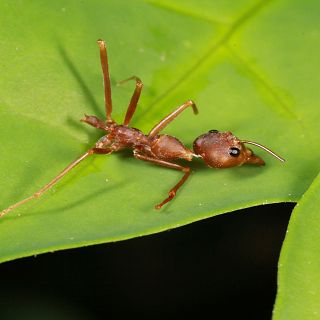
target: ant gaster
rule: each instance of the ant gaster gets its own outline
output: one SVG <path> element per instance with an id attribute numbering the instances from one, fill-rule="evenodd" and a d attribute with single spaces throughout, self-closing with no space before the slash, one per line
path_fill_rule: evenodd
<path id="1" fill-rule="evenodd" d="M 198 113 L 197 107 L 193 101 L 189 100 L 184 103 L 155 125 L 147 135 L 143 134 L 140 130 L 130 127 L 129 125 L 136 109 L 143 85 L 141 81 L 138 77 L 134 76 L 120 82 L 121 83 L 131 80 L 135 81 L 136 85 L 125 116 L 123 124 L 118 124 L 111 118 L 112 110 L 111 90 L 106 45 L 103 40 L 97 40 L 100 50 L 100 57 L 103 74 L 104 89 L 106 116 L 106 120 L 99 119 L 95 116 L 86 116 L 80 120 L 107 133 L 100 138 L 94 146 L 78 158 L 72 162 L 60 173 L 52 180 L 32 195 L 10 206 L 6 209 L 0 212 L 0 217 L 15 208 L 35 198 L 39 197 L 59 181 L 62 177 L 83 160 L 93 154 L 110 154 L 125 148 L 131 148 L 135 158 L 173 169 L 183 171 L 183 176 L 175 186 L 168 192 L 168 197 L 154 207 L 160 209 L 165 204 L 174 198 L 178 190 L 188 178 L 190 174 L 190 167 L 171 162 L 178 159 L 190 161 L 195 157 L 200 158 L 204 161 L 207 166 L 214 168 L 227 168 L 244 164 L 265 165 L 264 161 L 244 145 L 249 144 L 254 145 L 263 149 L 281 161 L 285 161 L 269 149 L 255 142 L 241 140 L 236 137 L 230 132 L 220 132 L 216 130 L 211 130 L 195 139 L 193 146 L 193 151 L 186 147 L 176 138 L 172 136 L 164 134 L 159 134 L 166 126 L 188 107 L 193 109 L 194 114 Z"/>

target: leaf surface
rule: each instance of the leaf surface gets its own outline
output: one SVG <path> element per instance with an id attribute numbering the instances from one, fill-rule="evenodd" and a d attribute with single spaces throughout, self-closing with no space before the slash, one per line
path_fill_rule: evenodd
<path id="1" fill-rule="evenodd" d="M 191 165 L 193 173 L 174 200 L 159 212 L 153 209 L 181 177 L 181 173 L 135 160 L 126 152 L 106 156 L 96 155 L 82 163 L 42 197 L 19 208 L 0 220 L 0 261 L 61 249 L 130 238 L 173 228 L 211 216 L 254 205 L 298 200 L 319 171 L 318 153 L 319 116 L 317 90 L 320 78 L 318 52 L 319 41 L 318 2 L 313 1 L 303 4 L 299 1 L 204 1 L 201 7 L 195 1 L 100 1 L 57 1 L 52 2 L 30 1 L 26 5 L 4 1 L 0 5 L 0 56 L 0 94 L 1 168 L 0 172 L 1 204 L 2 209 L 31 194 L 48 182 L 69 163 L 92 146 L 102 133 L 78 122 L 84 113 L 104 117 L 104 107 L 100 65 L 96 38 L 107 40 L 113 93 L 114 118 L 121 123 L 133 89 L 133 83 L 117 87 L 116 82 L 132 75 L 140 76 L 145 86 L 132 125 L 146 133 L 167 114 L 187 99 L 195 100 L 201 113 L 195 117 L 189 109 L 164 130 L 177 137 L 190 147 L 197 136 L 211 129 L 230 130 L 240 138 L 256 141 L 266 145 L 287 159 L 284 165 L 259 149 L 254 151 L 266 160 L 266 167 L 245 166 L 226 170 L 211 170 L 196 159 Z"/>
<path id="2" fill-rule="evenodd" d="M 320 219 L 320 176 L 318 176 L 309 189 L 303 196 L 296 206 L 292 214 L 285 241 L 282 249 L 279 263 L 278 286 L 278 292 L 273 319 L 318 319 L 320 314 L 320 254 L 320 235 L 319 231 Z"/>

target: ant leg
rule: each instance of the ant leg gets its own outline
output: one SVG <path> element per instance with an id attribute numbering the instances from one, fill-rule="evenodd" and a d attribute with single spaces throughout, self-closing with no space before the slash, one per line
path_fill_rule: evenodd
<path id="1" fill-rule="evenodd" d="M 190 167 L 184 167 L 180 165 L 166 161 L 146 156 L 136 153 L 134 153 L 135 158 L 142 160 L 151 162 L 161 166 L 178 170 L 180 170 L 185 173 L 184 174 L 182 178 L 179 181 L 169 192 L 169 196 L 160 203 L 155 206 L 155 209 L 161 209 L 162 206 L 173 199 L 175 197 L 176 193 L 178 190 L 184 183 L 188 178 L 190 174 Z"/>
<path id="2" fill-rule="evenodd" d="M 135 76 L 133 76 L 129 78 L 121 81 L 118 83 L 119 85 L 131 80 L 135 80 L 136 82 L 136 86 L 133 94 L 130 101 L 125 117 L 123 124 L 127 126 L 129 124 L 136 109 L 138 101 L 140 97 L 141 92 L 143 87 L 143 84 L 140 78 Z"/>
<path id="3" fill-rule="evenodd" d="M 13 209 L 35 198 L 39 198 L 42 194 L 53 186 L 66 174 L 83 160 L 89 156 L 95 153 L 102 154 L 107 154 L 112 152 L 112 150 L 110 149 L 105 149 L 93 148 L 91 149 L 90 149 L 82 155 L 77 159 L 72 162 L 62 171 L 54 178 L 48 183 L 32 195 L 12 205 L 5 209 L 0 212 L 0 218 Z"/>
<path id="4" fill-rule="evenodd" d="M 106 46 L 105 41 L 98 39 L 97 42 L 100 48 L 100 55 L 101 65 L 103 73 L 104 89 L 105 101 L 106 113 L 106 117 L 108 122 L 113 122 L 112 118 L 111 117 L 112 110 L 111 89 L 109 71 L 108 66 L 108 62 Z"/>
<path id="5" fill-rule="evenodd" d="M 155 126 L 154 125 L 153 129 L 149 132 L 148 137 L 152 138 L 154 137 L 162 130 L 173 120 L 183 111 L 188 107 L 191 106 L 193 109 L 194 114 L 198 114 L 198 110 L 195 104 L 192 100 L 189 100 L 187 101 L 163 119 Z"/>
<path id="6" fill-rule="evenodd" d="M 108 127 L 108 125 L 106 123 L 95 116 L 84 115 L 86 116 L 84 118 L 79 121 L 84 122 L 96 128 L 107 131 Z"/>

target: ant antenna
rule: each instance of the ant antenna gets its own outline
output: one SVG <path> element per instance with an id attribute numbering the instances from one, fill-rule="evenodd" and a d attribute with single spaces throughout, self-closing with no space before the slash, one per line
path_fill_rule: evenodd
<path id="1" fill-rule="evenodd" d="M 251 141 L 242 140 L 241 142 L 246 144 L 250 144 L 258 147 L 264 150 L 282 162 L 285 162 L 286 160 L 278 155 L 268 148 L 258 143 Z"/>

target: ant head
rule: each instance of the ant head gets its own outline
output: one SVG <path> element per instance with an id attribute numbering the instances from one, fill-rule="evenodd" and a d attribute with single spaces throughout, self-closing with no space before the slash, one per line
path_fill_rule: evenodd
<path id="1" fill-rule="evenodd" d="M 220 168 L 227 168 L 237 166 L 244 164 L 264 165 L 265 163 L 262 159 L 254 154 L 250 149 L 245 146 L 245 143 L 255 145 L 263 149 L 282 161 L 285 161 L 283 159 L 267 148 L 255 142 L 247 141 L 241 141 L 230 132 L 220 132 L 216 130 L 210 130 L 210 131 L 200 136 L 194 141 L 193 148 L 195 153 L 201 156 L 204 161 L 209 167 Z"/>

